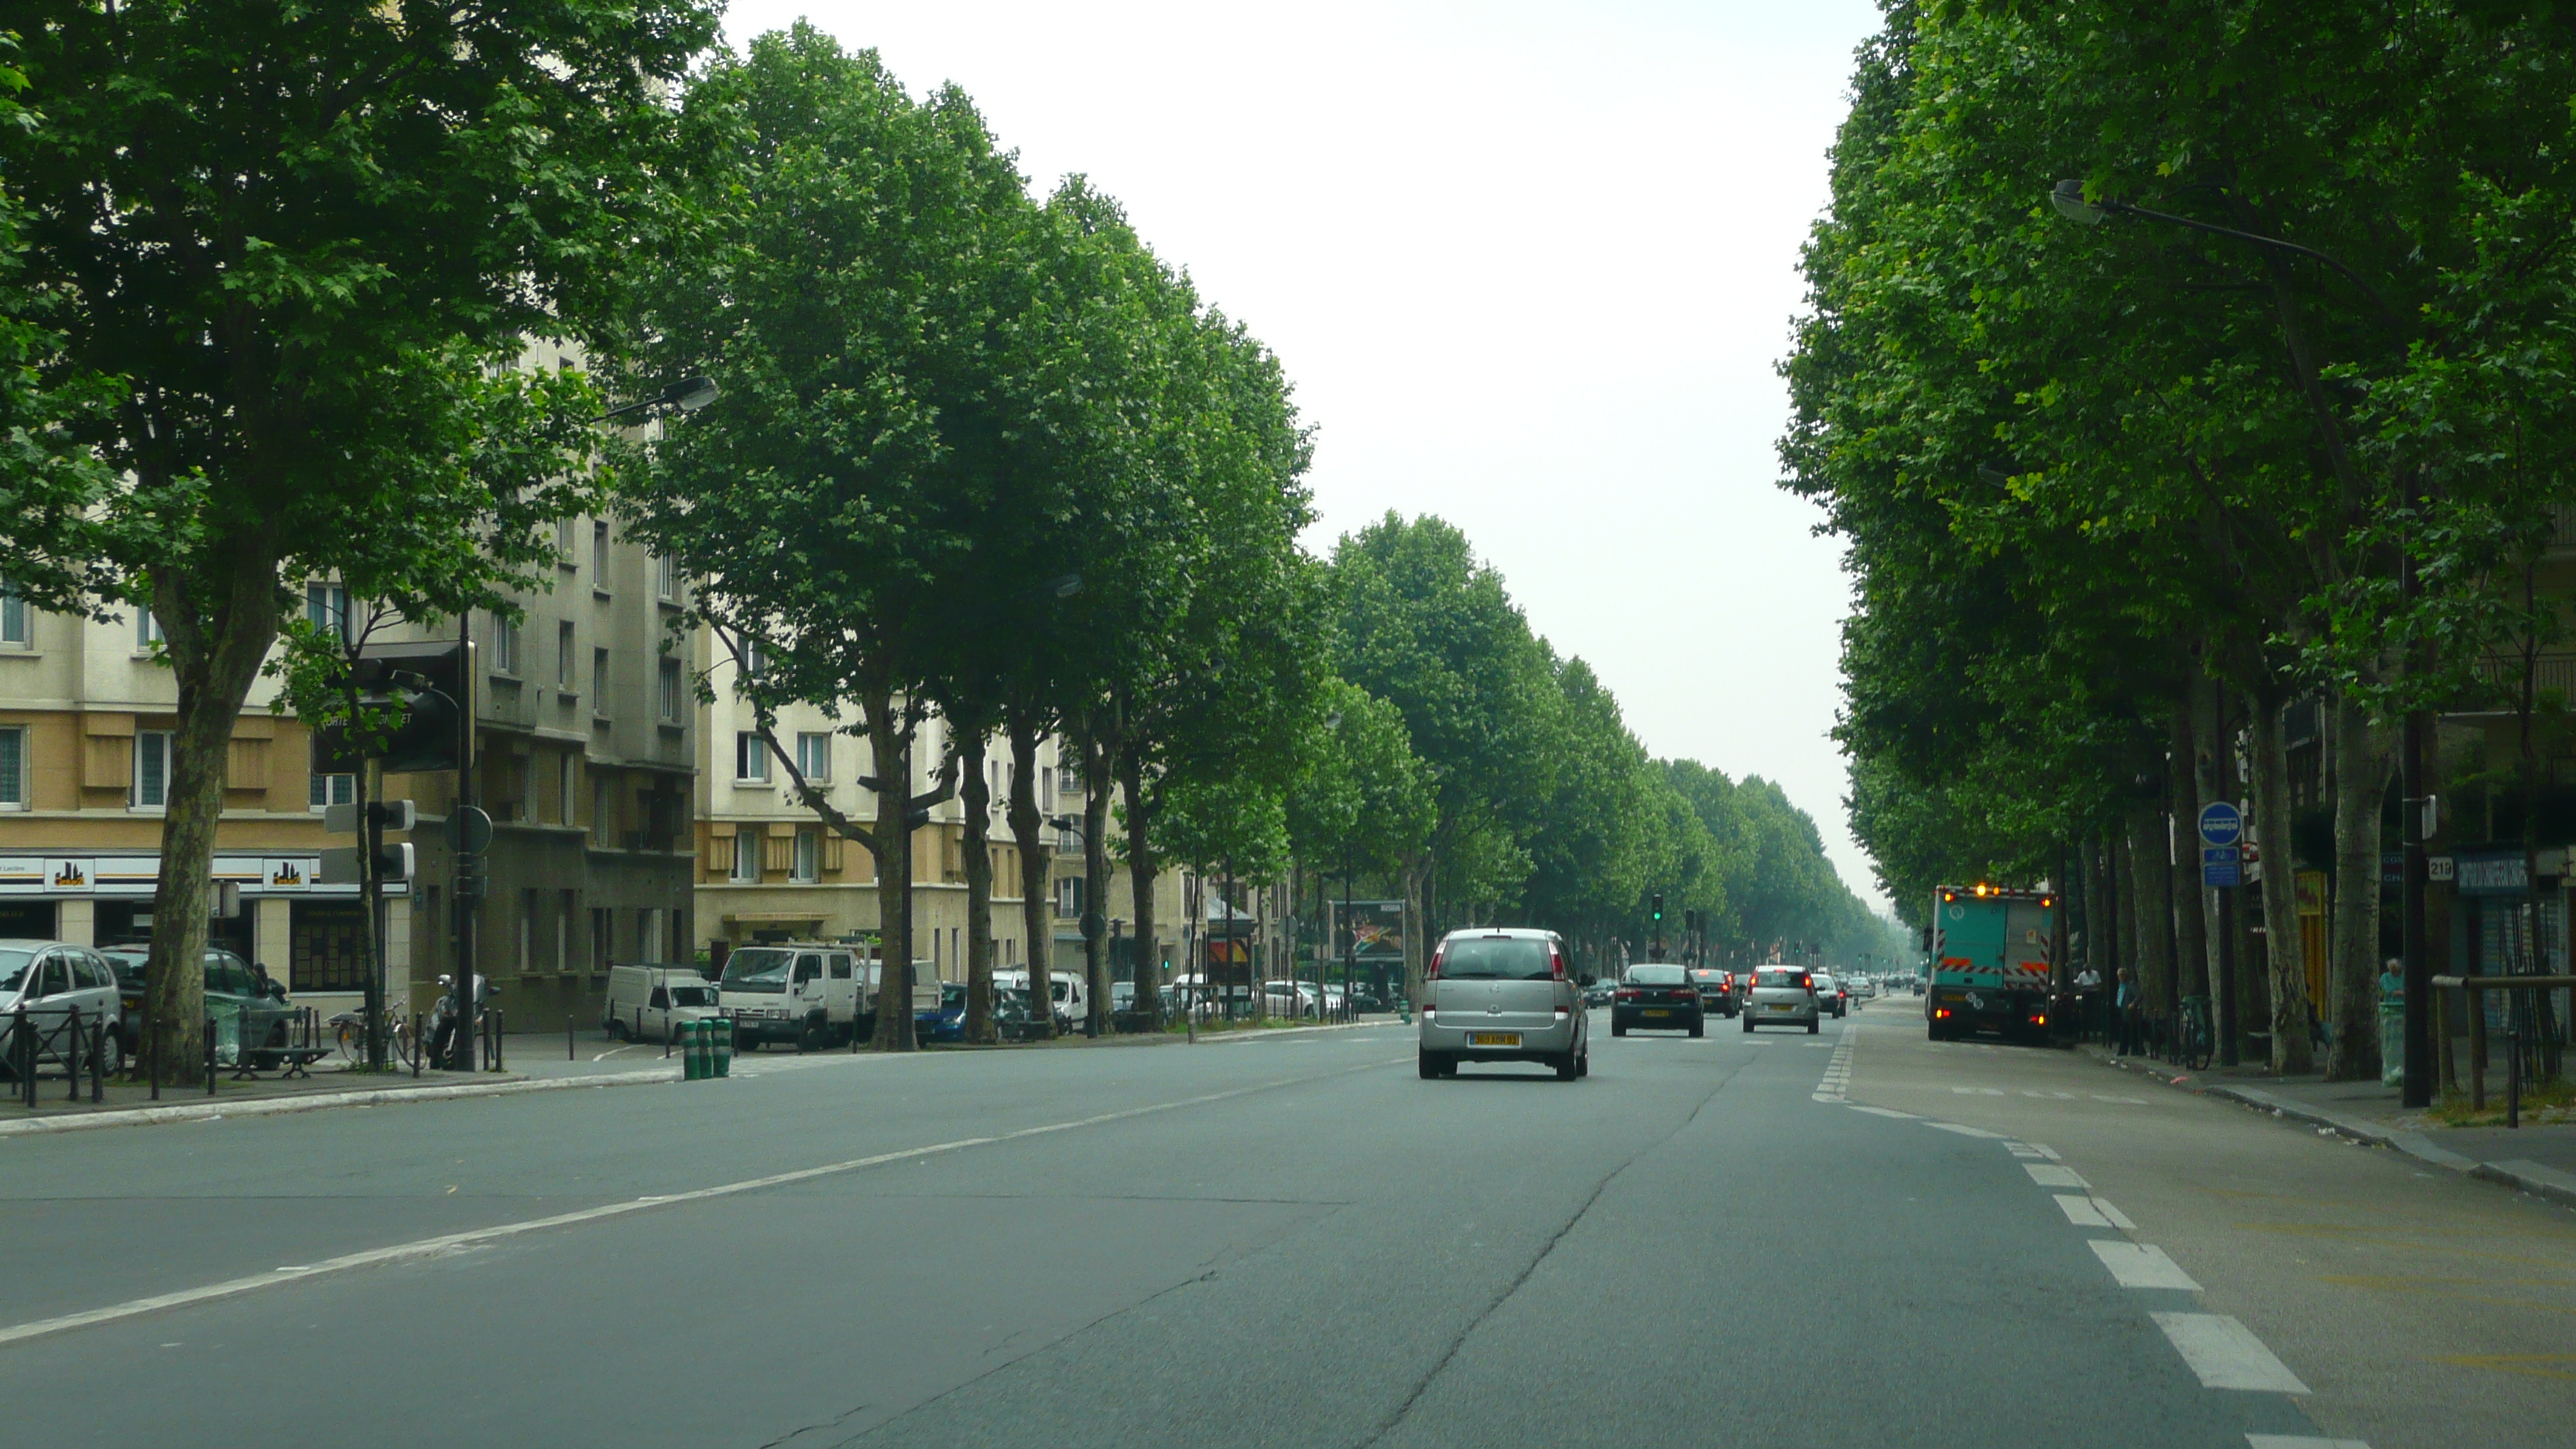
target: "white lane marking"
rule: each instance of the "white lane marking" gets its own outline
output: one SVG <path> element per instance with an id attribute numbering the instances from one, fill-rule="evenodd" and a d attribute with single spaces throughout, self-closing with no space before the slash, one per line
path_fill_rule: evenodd
<path id="1" fill-rule="evenodd" d="M 2122 1096 L 2109 1096 L 2098 1094 L 2090 1094 L 2093 1100 L 2106 1103 L 2128 1105 L 2148 1105 L 2146 1099 Z"/>
<path id="2" fill-rule="evenodd" d="M 1966 1125 L 1943 1122 L 1926 1122 L 1927 1126 L 1969 1137 L 1988 1140 L 2002 1140 L 2002 1135 Z"/>
<path id="3" fill-rule="evenodd" d="M 1954 1086 L 1950 1088 L 1957 1095 L 1982 1095 L 1999 1097 L 2006 1094 L 2000 1089 L 1984 1087 L 1962 1086 Z"/>
<path id="4" fill-rule="evenodd" d="M 2090 1246 L 2121 1286 L 2131 1288 L 2173 1289 L 2199 1292 L 2201 1287 L 2157 1246 L 2098 1238 L 2089 1240 Z"/>
<path id="5" fill-rule="evenodd" d="M 2040 1186 L 2051 1187 L 2089 1188 L 2089 1183 L 2071 1169 L 2058 1164 L 2027 1162 L 2022 1165 L 2033 1181 Z"/>
<path id="6" fill-rule="evenodd" d="M 1401 1063 L 1405 1057 L 1303 1077 L 1282 1078 L 1211 1094 L 1006 1132 L 899 1150 L 668 1195 L 654 1196 L 356 1252 L 301 1267 L 230 1280 L 27 1323 L 0 1327 L 0 1346 L 136 1316 L 233 1297 L 283 1283 L 307 1281 L 315 1276 L 435 1255 L 549 1229 L 589 1223 L 674 1204 L 710 1200 L 830 1176 L 897 1161 L 925 1158 L 983 1145 L 1009 1142 L 1135 1118 Z"/>
<path id="7" fill-rule="evenodd" d="M 1814 1101 L 1838 1104 L 1845 1104 L 1849 1084 L 1852 1056 L 1858 1029 L 1854 1024 L 1844 1028 L 1832 1048 L 1832 1055 L 1817 1088 L 1811 1095 Z"/>
<path id="8" fill-rule="evenodd" d="M 2111 1225 L 2124 1231 L 2136 1231 L 2137 1225 L 2107 1200 L 2094 1196 L 2091 1200 L 2093 1208 L 2109 1221 Z"/>
<path id="9" fill-rule="evenodd" d="M 2050 1161 L 2062 1161 L 2059 1152 L 2045 1144 L 2037 1143 L 2025 1143 L 2029 1148 Z"/>
<path id="10" fill-rule="evenodd" d="M 2231 1315 L 2158 1311 L 2150 1315 L 2205 1387 L 2307 1395 L 2311 1391 L 2251 1331 Z"/>
<path id="11" fill-rule="evenodd" d="M 2089 1197 L 2081 1194 L 2055 1194 L 2054 1199 L 2071 1224 L 2078 1226 L 2108 1228 L 2113 1225 Z"/>
<path id="12" fill-rule="evenodd" d="M 2248 1432 L 2246 1436 L 2250 1449 L 2371 1449 L 2364 1440 L 2304 1436 L 2261 1434 Z"/>
<path id="13" fill-rule="evenodd" d="M 1853 1110 L 1898 1120 L 1919 1120 L 1916 1115 L 1886 1108 L 1867 1105 L 1845 1103 Z"/>

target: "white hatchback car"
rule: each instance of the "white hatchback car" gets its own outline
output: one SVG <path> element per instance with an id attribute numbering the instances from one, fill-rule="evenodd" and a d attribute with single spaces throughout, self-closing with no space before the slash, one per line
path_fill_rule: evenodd
<path id="1" fill-rule="evenodd" d="M 1580 994 L 1591 978 L 1571 976 L 1564 941 L 1554 932 L 1524 928 L 1483 928 L 1452 931 L 1436 947 L 1427 972 L 1418 1031 L 1419 1075 L 1425 1079 L 1453 1076 L 1462 1061 L 1521 1061 L 1551 1066 L 1565 1082 L 1588 1074 L 1588 1016 Z"/>
<path id="2" fill-rule="evenodd" d="M 1805 967 L 1768 965 L 1755 969 L 1752 990 L 1741 1017 L 1743 1031 L 1753 1033 L 1759 1025 L 1803 1026 L 1810 1035 L 1818 1033 L 1821 1009 L 1813 973 Z"/>

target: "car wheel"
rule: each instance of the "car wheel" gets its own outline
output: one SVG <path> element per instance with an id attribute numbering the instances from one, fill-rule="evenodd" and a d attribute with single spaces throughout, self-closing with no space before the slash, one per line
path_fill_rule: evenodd
<path id="1" fill-rule="evenodd" d="M 1614 1037 L 1625 1037 L 1628 1028 L 1614 1019 L 1612 1030 Z"/>
<path id="2" fill-rule="evenodd" d="M 1704 1037 L 1705 1031 L 1705 1023 L 1704 1019 L 1694 1021 L 1688 1029 L 1688 1035 L 1695 1039 Z"/>
<path id="3" fill-rule="evenodd" d="M 1440 1062 L 1431 1052 L 1418 1052 L 1418 1073 L 1420 1078 L 1426 1080 L 1436 1079 L 1441 1076 Z"/>
<path id="4" fill-rule="evenodd" d="M 1575 1053 L 1569 1051 L 1563 1055 L 1554 1063 L 1557 1079 L 1561 1081 L 1574 1081 L 1579 1074 L 1578 1059 Z"/>
<path id="5" fill-rule="evenodd" d="M 612 1017 L 604 1024 L 604 1034 L 610 1041 L 624 1041 L 629 1039 L 629 1032 L 625 1022 L 621 1019 Z"/>
<path id="6" fill-rule="evenodd" d="M 1816 1018 L 1811 1018 L 1806 1025 L 1807 1034 L 1818 1034 L 1820 1027 L 1820 1023 Z"/>
<path id="7" fill-rule="evenodd" d="M 1589 1071 L 1588 1047 L 1578 1053 L 1576 1058 L 1577 1066 L 1577 1077 L 1588 1077 Z"/>

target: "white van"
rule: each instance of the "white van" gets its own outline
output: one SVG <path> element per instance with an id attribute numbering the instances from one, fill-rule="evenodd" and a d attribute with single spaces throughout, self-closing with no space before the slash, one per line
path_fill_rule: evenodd
<path id="1" fill-rule="evenodd" d="M 770 1041 L 793 1042 L 805 1052 L 848 1042 L 861 1015 L 872 1008 L 873 989 L 864 992 L 857 948 L 845 944 L 781 943 L 738 947 L 728 955 L 719 983 L 719 1005 L 734 1021 L 736 1051 L 753 1051 Z"/>
<path id="2" fill-rule="evenodd" d="M 721 1015 L 717 987 L 693 968 L 643 965 L 616 965 L 611 968 L 602 1024 L 610 1039 L 673 1041 L 677 1025 Z"/>
<path id="3" fill-rule="evenodd" d="M 1051 969 L 1049 975 L 1055 1015 L 1060 1027 L 1085 1020 L 1088 1012 L 1088 990 L 1084 973 L 1078 966 L 1075 970 Z M 992 974 L 996 991 L 1013 990 L 1025 997 L 1029 989 L 1029 973 L 1025 970 L 997 970 Z"/>

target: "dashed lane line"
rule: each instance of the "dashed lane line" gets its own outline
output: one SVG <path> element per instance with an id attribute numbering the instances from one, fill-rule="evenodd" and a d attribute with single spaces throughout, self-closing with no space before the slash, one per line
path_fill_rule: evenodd
<path id="1" fill-rule="evenodd" d="M 2089 1183 L 2072 1169 L 2061 1164 L 2042 1162 L 2023 1162 L 2023 1168 L 2035 1183 L 2044 1187 L 2060 1187 L 2089 1189 Z"/>
<path id="2" fill-rule="evenodd" d="M 2244 1325 L 2232 1316 L 2206 1313 L 2158 1312 L 2150 1316 L 2206 1388 L 2307 1395 L 2312 1391 Z"/>
<path id="3" fill-rule="evenodd" d="M 2105 1199 L 2077 1194 L 2059 1193 L 2053 1198 L 2072 1225 L 2088 1227 L 2116 1228 L 2123 1231 L 2136 1231 L 2136 1224 Z"/>
<path id="4" fill-rule="evenodd" d="M 2121 1286 L 2129 1288 L 2164 1289 L 2198 1292 L 2202 1287 L 2177 1265 L 2158 1246 L 2095 1237 L 2087 1242 Z"/>

